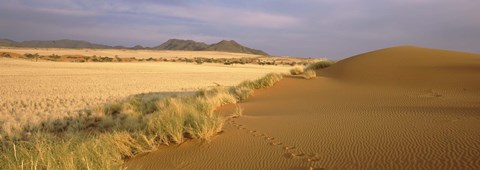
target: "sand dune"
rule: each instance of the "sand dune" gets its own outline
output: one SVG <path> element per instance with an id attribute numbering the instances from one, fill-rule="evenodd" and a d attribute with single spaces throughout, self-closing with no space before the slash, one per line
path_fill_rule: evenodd
<path id="1" fill-rule="evenodd" d="M 240 104 L 244 109 L 245 116 L 227 121 L 224 132 L 210 142 L 191 141 L 178 146 L 161 148 L 155 152 L 139 156 L 128 162 L 125 166 L 132 169 L 302 169 L 315 168 L 338 169 L 480 169 L 480 163 L 480 61 L 480 55 L 412 47 L 397 47 L 363 54 L 341 61 L 330 68 L 319 72 L 320 77 L 310 80 L 293 77 L 286 78 L 272 88 L 256 91 L 253 97 Z M 220 108 L 219 111 L 228 114 L 235 107 L 231 105 Z"/>
<path id="2" fill-rule="evenodd" d="M 341 61 L 324 71 L 323 75 L 337 79 L 348 81 L 353 81 L 357 83 L 380 84 L 385 85 L 385 84 L 401 86 L 427 87 L 434 86 L 438 87 L 461 86 L 477 88 L 480 87 L 480 74 L 480 55 L 460 52 L 432 49 L 407 46 L 401 47 L 394 47 L 358 55 Z"/>

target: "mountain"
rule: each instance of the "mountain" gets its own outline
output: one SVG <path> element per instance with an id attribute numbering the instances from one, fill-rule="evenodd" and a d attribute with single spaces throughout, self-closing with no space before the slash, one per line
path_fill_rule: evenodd
<path id="1" fill-rule="evenodd" d="M 102 49 L 142 49 L 165 50 L 173 50 L 196 51 L 218 51 L 227 52 L 242 53 L 262 55 L 268 56 L 268 54 L 260 50 L 253 49 L 243 46 L 236 42 L 232 40 L 223 40 L 217 43 L 209 45 L 202 42 L 198 42 L 191 40 L 171 39 L 158 46 L 152 48 L 146 47 L 139 45 L 133 47 L 115 46 L 111 46 L 100 44 L 91 43 L 86 41 L 76 40 L 63 39 L 59 40 L 52 40 L 42 41 L 38 40 L 18 42 L 7 39 L 0 39 L 0 46 L 9 47 L 18 47 L 41 48 L 79 48 Z"/>
<path id="2" fill-rule="evenodd" d="M 137 45 L 135 46 L 129 49 L 132 49 L 137 50 L 144 49 L 146 48 L 140 45 Z"/>
<path id="3" fill-rule="evenodd" d="M 114 48 L 108 45 L 96 44 L 85 41 L 76 40 L 62 39 L 63 40 L 43 41 L 37 41 L 39 40 L 31 41 L 24 41 L 18 44 L 21 47 L 42 48 L 91 48 L 95 49 L 110 48 Z"/>
<path id="4" fill-rule="evenodd" d="M 164 50 L 174 50 L 197 51 L 218 51 L 229 52 L 242 53 L 262 55 L 268 55 L 268 54 L 260 50 L 253 49 L 243 46 L 236 42 L 232 40 L 223 40 L 219 42 L 214 44 L 208 45 L 204 43 L 191 40 L 170 39 L 164 43 L 158 46 L 154 47 L 153 48 L 153 49 Z"/>
<path id="5" fill-rule="evenodd" d="M 267 56 L 270 55 L 260 50 L 252 49 L 241 45 L 233 40 L 223 40 L 215 44 L 213 44 L 204 49 L 206 51 L 221 51 L 228 52 L 243 53 L 252 54 L 263 55 Z"/>
<path id="6" fill-rule="evenodd" d="M 205 49 L 208 45 L 202 42 L 198 42 L 191 40 L 190 40 L 171 39 L 158 46 L 154 47 L 153 48 L 153 49 L 164 50 L 178 50 L 193 51 L 197 51 Z"/>
<path id="7" fill-rule="evenodd" d="M 13 47 L 18 45 L 18 43 L 14 41 L 7 39 L 0 39 L 0 46 L 9 47 Z"/>

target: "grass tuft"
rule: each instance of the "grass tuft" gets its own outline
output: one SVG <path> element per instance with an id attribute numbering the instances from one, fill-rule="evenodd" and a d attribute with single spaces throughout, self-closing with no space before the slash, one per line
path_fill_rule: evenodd
<path id="1" fill-rule="evenodd" d="M 235 118 L 243 116 L 243 112 L 244 110 L 241 106 L 237 105 L 236 106 L 236 107 L 232 115 L 233 118 Z"/>
<path id="2" fill-rule="evenodd" d="M 304 72 L 303 68 L 299 67 L 295 67 L 291 69 L 290 72 L 291 75 L 299 75 L 303 73 Z"/>
<path id="3" fill-rule="evenodd" d="M 309 65 L 304 69 L 305 71 L 308 70 L 316 70 L 325 68 L 329 67 L 335 63 L 336 62 L 332 61 L 326 60 L 327 61 L 322 61 L 314 63 L 313 63 Z"/>
<path id="4" fill-rule="evenodd" d="M 312 79 L 312 78 L 316 77 L 316 72 L 313 70 L 306 70 L 303 74 L 304 78 L 308 80 L 308 79 Z"/>

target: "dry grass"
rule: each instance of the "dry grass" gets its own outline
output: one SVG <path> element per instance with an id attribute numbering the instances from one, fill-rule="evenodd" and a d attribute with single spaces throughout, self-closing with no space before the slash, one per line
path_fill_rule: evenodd
<path id="1" fill-rule="evenodd" d="M 316 77 L 316 72 L 314 70 L 308 69 L 310 70 L 306 70 L 303 74 L 303 77 L 306 79 L 311 79 L 315 77 Z"/>
<path id="2" fill-rule="evenodd" d="M 231 88 L 205 85 L 203 89 L 192 95 L 167 97 L 151 94 L 131 96 L 117 102 L 108 102 L 98 105 L 89 103 L 90 109 L 83 109 L 72 112 L 67 103 L 64 108 L 67 113 L 59 112 L 46 112 L 39 114 L 28 114 L 37 109 L 41 111 L 45 105 L 29 108 L 26 113 L 14 112 L 20 117 L 24 116 L 25 119 L 17 119 L 15 114 L 7 112 L 2 114 L 2 139 L 0 139 L 0 169 L 120 169 L 124 161 L 139 153 L 152 151 L 159 145 L 163 144 L 180 143 L 188 139 L 196 139 L 209 140 L 223 129 L 224 118 L 213 112 L 216 108 L 225 104 L 238 102 L 242 96 L 249 96 L 253 90 L 272 86 L 283 77 L 278 74 L 269 74 L 263 78 L 252 81 L 245 81 L 239 85 Z M 134 68 L 151 66 L 141 65 L 122 64 L 120 70 L 94 70 L 112 66 L 102 64 L 92 68 L 90 64 L 84 67 L 75 64 L 63 63 L 59 66 L 54 63 L 39 63 L 39 65 L 29 65 L 29 62 L 5 60 L 1 64 L 8 65 L 9 69 L 1 69 L 6 67 L 0 67 L 0 75 L 12 82 L 20 78 L 35 80 L 34 76 L 28 76 L 35 73 L 46 78 L 51 74 L 56 74 L 63 79 L 56 79 L 55 83 L 48 84 L 57 90 L 50 91 L 58 98 L 74 94 L 76 88 L 83 88 L 78 93 L 96 89 L 89 86 L 85 87 L 65 88 L 65 84 L 71 85 L 70 79 L 76 74 L 81 75 L 82 71 L 89 71 L 95 73 L 102 73 L 100 78 L 112 84 L 106 87 L 98 86 L 97 89 L 105 89 L 107 93 L 101 90 L 97 91 L 98 95 L 111 95 L 116 93 L 110 88 L 117 83 L 132 81 L 148 80 L 154 78 L 155 72 L 141 80 L 131 79 L 136 77 L 129 77 L 128 72 L 135 72 Z M 33 94 L 29 94 L 34 101 L 38 97 L 50 97 L 36 94 L 37 86 L 27 83 L 14 86 L 3 86 L 13 88 L 5 90 L 6 98 L 12 100 L 16 97 L 14 92 L 21 92 L 22 88 Z M 230 73 L 227 68 L 218 65 L 206 70 L 210 77 L 215 68 L 220 70 L 212 76 L 216 81 L 222 72 Z M 258 74 L 258 68 L 251 67 L 237 68 L 233 67 L 236 74 L 243 69 L 250 74 Z M 176 64 L 177 72 L 188 72 L 187 69 L 201 70 L 204 66 L 192 68 Z M 127 72 L 121 80 L 108 77 L 119 73 L 114 71 Z M 132 90 L 139 87 L 133 86 L 123 86 L 124 90 Z M 9 109 L 16 109 L 7 102 L 2 104 Z M 23 108 L 31 106 L 19 101 Z M 55 68 L 65 69 L 59 72 Z M 71 92 L 59 90 L 63 88 Z M 91 72 L 88 76 L 95 77 Z M 155 65 L 156 67 L 169 65 Z M 54 68 L 50 70 L 42 67 Z M 26 68 L 35 68 L 32 71 Z M 147 73 L 143 72 L 134 76 Z M 20 94 L 27 96 L 25 92 Z M 172 83 L 175 81 L 166 81 Z"/>
<path id="3" fill-rule="evenodd" d="M 201 90 L 192 96 L 178 97 L 172 97 L 164 99 L 150 99 L 146 100 L 136 98 L 123 102 L 106 105 L 92 113 L 76 117 L 71 117 L 53 121 L 48 121 L 37 127 L 31 127 L 28 131 L 31 135 L 26 138 L 18 140 L 6 139 L 0 141 L 0 151 L 4 154 L 0 155 L 0 169 L 22 169 L 26 168 L 35 169 L 119 169 L 125 160 L 139 153 L 153 151 L 159 144 L 181 143 L 188 138 L 208 140 L 222 130 L 224 119 L 214 112 L 215 108 L 224 104 L 237 102 L 236 96 L 224 87 L 215 87 L 207 90 Z M 283 77 L 280 75 L 270 74 L 265 77 L 252 82 L 250 87 L 268 87 L 274 84 L 277 77 Z M 243 109 L 238 108 L 237 114 L 242 114 Z M 151 103 L 155 103 L 156 107 L 148 107 Z"/>
<path id="4" fill-rule="evenodd" d="M 295 67 L 291 69 L 290 72 L 291 75 L 296 75 L 303 74 L 304 70 L 303 68 L 299 67 Z"/>
<path id="5" fill-rule="evenodd" d="M 235 118 L 243 116 L 243 112 L 244 110 L 240 105 L 236 105 L 236 107 L 233 113 L 232 112 L 232 117 Z"/>
<path id="6" fill-rule="evenodd" d="M 321 69 L 329 67 L 335 63 L 334 61 L 326 60 L 322 61 L 321 61 L 310 64 L 304 69 L 307 70 L 314 70 Z"/>
<path id="7" fill-rule="evenodd" d="M 241 53 L 218 52 L 216 51 L 174 51 L 142 50 L 114 49 L 74 49 L 52 48 L 4 48 L 0 48 L 0 52 L 11 52 L 21 54 L 35 54 L 48 56 L 53 54 L 62 56 L 65 55 L 99 56 L 113 58 L 117 57 L 122 58 L 135 58 L 139 59 L 158 58 L 192 58 L 196 57 L 209 58 L 227 58 L 260 57 L 260 55 L 247 54 Z"/>
<path id="8" fill-rule="evenodd" d="M 268 74 L 264 77 L 263 78 L 252 81 L 250 80 L 244 81 L 238 85 L 230 89 L 231 93 L 234 94 L 239 101 L 243 101 L 245 100 L 253 94 L 253 89 L 258 89 L 270 87 L 283 78 L 283 75 L 279 74 L 275 74 L 271 73 L 272 74 Z"/>
<path id="9" fill-rule="evenodd" d="M 0 119 L 1 125 L 0 136 L 11 135 L 22 130 L 23 124 L 36 125 L 45 120 L 52 120 L 69 116 L 75 116 L 83 114 L 85 109 L 92 108 L 108 103 L 113 103 L 137 94 L 151 94 L 151 97 L 160 97 L 169 96 L 173 93 L 179 95 L 190 95 L 198 89 L 212 87 L 217 85 L 230 86 L 240 83 L 242 80 L 258 78 L 270 72 L 287 72 L 289 67 L 246 65 L 227 66 L 218 64 L 204 64 L 200 65 L 179 63 L 70 63 L 48 62 L 33 62 L 0 58 L 0 86 L 6 88 L 0 88 Z M 135 106 L 153 108 L 152 104 L 145 106 Z"/>

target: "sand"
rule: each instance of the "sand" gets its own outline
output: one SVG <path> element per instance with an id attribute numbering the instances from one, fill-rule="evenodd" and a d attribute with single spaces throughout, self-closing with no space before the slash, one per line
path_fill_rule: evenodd
<path id="1" fill-rule="evenodd" d="M 245 110 L 242 117 L 228 120 L 223 132 L 210 141 L 191 141 L 175 146 L 161 146 L 158 151 L 138 156 L 124 165 L 129 169 L 315 169 L 480 169 L 480 55 L 413 47 L 396 47 L 364 54 L 346 59 L 325 70 L 319 71 L 319 76 L 311 80 L 307 80 L 296 77 L 287 77 L 271 88 L 256 91 L 253 97 L 240 104 Z M 226 115 L 234 109 L 233 104 L 218 109 Z"/>

